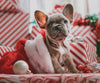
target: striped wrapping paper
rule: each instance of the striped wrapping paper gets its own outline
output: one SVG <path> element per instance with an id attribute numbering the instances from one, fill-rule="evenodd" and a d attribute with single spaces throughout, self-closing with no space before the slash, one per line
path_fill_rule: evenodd
<path id="1" fill-rule="evenodd" d="M 69 48 L 70 46 L 70 53 L 72 57 L 75 64 L 80 64 L 78 63 L 82 64 L 86 64 L 87 60 L 88 60 L 86 56 L 86 49 L 84 43 L 85 42 L 81 43 L 70 43 Z"/>
<path id="2" fill-rule="evenodd" d="M 82 42 L 78 42 L 76 43 L 70 43 L 69 48 L 70 46 L 70 53 L 73 58 L 73 60 L 75 64 L 80 64 L 78 63 L 82 64 L 86 64 L 88 60 L 89 63 L 96 62 L 97 62 L 97 56 L 95 50 L 96 52 L 96 47 L 91 45 L 87 43 Z"/>
<path id="3" fill-rule="evenodd" d="M 87 43 L 95 46 L 96 44 L 97 39 L 95 31 L 93 31 L 92 33 L 91 28 L 90 26 L 80 26 L 76 25 L 78 26 L 73 26 L 71 27 L 71 31 L 72 35 L 75 35 L 83 37 L 84 41 L 87 42 Z"/>
<path id="4" fill-rule="evenodd" d="M 97 62 L 97 56 L 96 51 L 96 47 L 92 45 L 88 44 L 86 44 L 86 51 L 87 55 L 86 53 L 87 57 L 87 58 L 90 63 L 95 62 Z"/>
<path id="5" fill-rule="evenodd" d="M 0 11 L 13 11 L 11 12 L 16 11 L 18 10 L 18 4 L 19 0 L 0 0 Z"/>
<path id="6" fill-rule="evenodd" d="M 29 23 L 29 13 L 20 12 L 18 13 L 4 12 L 0 12 L 0 21 L 1 19 L 0 28 L 1 26 L 0 33 L 0 43 L 5 46 L 14 47 L 16 43 L 17 40 L 21 38 L 24 38 L 28 36 L 28 31 L 29 33 L 28 29 Z"/>
<path id="7" fill-rule="evenodd" d="M 39 26 L 35 24 L 36 25 L 31 24 L 32 29 L 31 33 L 31 37 L 33 40 L 36 36 L 37 37 L 38 34 L 40 34 L 40 30 Z"/>
<path id="8" fill-rule="evenodd" d="M 0 46 L 0 57 L 1 59 L 4 54 L 5 53 L 10 52 L 16 50 L 12 47 L 2 46 Z"/>
<path id="9" fill-rule="evenodd" d="M 72 49 L 74 52 L 75 53 L 71 52 L 72 55 L 77 55 L 73 58 L 76 58 L 76 62 L 74 59 L 75 63 L 79 62 L 83 64 L 84 63 L 86 62 L 86 58 L 88 62 L 89 61 L 91 63 L 95 61 L 97 62 L 96 46 L 96 40 L 97 40 L 95 31 L 93 31 L 92 33 L 91 28 L 90 26 L 73 26 L 72 25 L 71 30 L 72 35 L 76 35 L 82 37 L 83 37 L 84 43 L 85 44 L 79 44 L 81 45 L 78 44 L 73 47 L 74 46 L 70 47 L 74 49 Z M 81 58 L 80 54 L 81 55 L 83 56 Z M 79 53 L 81 52 L 82 54 Z M 85 58 L 84 56 L 85 54 Z"/>

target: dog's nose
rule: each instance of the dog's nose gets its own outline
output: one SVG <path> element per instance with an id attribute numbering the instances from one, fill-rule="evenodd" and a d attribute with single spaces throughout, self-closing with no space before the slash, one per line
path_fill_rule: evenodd
<path id="1" fill-rule="evenodd" d="M 59 31 L 60 32 L 64 31 L 63 30 L 63 26 L 59 25 L 57 26 L 55 26 L 55 30 Z"/>

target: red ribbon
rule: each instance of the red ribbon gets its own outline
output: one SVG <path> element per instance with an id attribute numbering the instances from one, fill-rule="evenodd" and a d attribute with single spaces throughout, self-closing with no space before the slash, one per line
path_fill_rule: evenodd
<path id="1" fill-rule="evenodd" d="M 93 73 L 93 70 L 88 67 L 90 66 L 85 65 L 81 65 L 81 64 L 77 66 L 77 68 L 78 70 L 83 72 L 84 73 Z"/>

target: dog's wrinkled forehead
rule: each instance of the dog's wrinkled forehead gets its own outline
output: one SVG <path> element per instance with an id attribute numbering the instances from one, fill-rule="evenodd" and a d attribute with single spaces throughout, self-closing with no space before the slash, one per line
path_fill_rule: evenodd
<path id="1" fill-rule="evenodd" d="M 61 23 L 62 21 L 67 20 L 68 22 L 68 19 L 62 14 L 53 14 L 55 15 L 51 15 L 48 17 L 47 24 L 48 25 L 50 23 Z"/>

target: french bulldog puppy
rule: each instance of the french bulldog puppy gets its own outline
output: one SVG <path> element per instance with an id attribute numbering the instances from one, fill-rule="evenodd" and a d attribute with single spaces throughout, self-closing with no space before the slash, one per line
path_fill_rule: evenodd
<path id="1" fill-rule="evenodd" d="M 75 64 L 74 64 L 72 59 L 68 51 L 68 48 L 65 46 L 64 41 L 66 37 L 67 37 L 70 32 L 70 23 L 72 22 L 73 18 L 73 6 L 71 4 L 67 4 L 66 6 L 65 4 L 64 10 L 63 8 L 62 14 L 56 14 L 48 16 L 42 12 L 38 10 L 36 10 L 34 14 L 35 16 L 35 18 L 40 27 L 41 28 L 46 29 L 46 45 L 50 54 L 52 61 L 55 72 L 56 73 L 66 73 L 69 72 L 65 69 L 69 68 L 67 69 L 71 71 L 70 72 L 74 73 L 78 73 L 79 71 L 76 69 Z"/>

